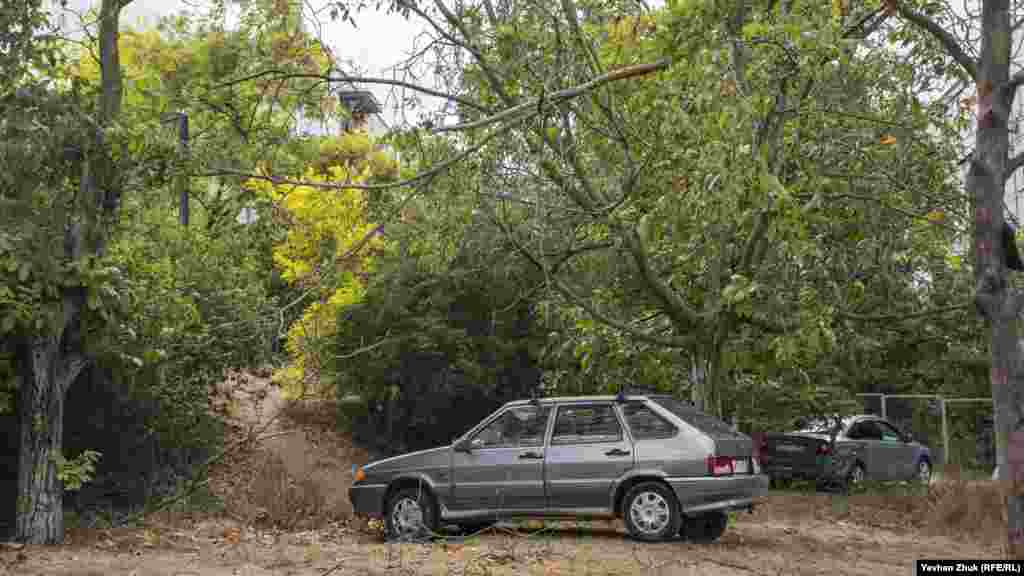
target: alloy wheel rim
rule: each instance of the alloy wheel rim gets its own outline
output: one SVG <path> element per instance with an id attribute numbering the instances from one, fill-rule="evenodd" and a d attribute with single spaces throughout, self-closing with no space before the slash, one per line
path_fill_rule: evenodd
<path id="1" fill-rule="evenodd" d="M 669 523 L 671 515 L 669 504 L 663 496 L 654 491 L 641 493 L 634 498 L 630 507 L 630 516 L 633 524 L 638 531 L 646 535 L 655 535 L 661 533 Z"/>
<path id="2" fill-rule="evenodd" d="M 864 471 L 861 466 L 857 465 L 854 469 L 852 477 L 852 482 L 856 484 L 862 482 L 864 478 Z"/>
<path id="3" fill-rule="evenodd" d="M 392 513 L 392 524 L 397 535 L 402 536 L 411 536 L 416 535 L 422 531 L 423 527 L 423 512 L 418 502 L 411 498 L 406 497 L 399 500 L 395 503 Z"/>

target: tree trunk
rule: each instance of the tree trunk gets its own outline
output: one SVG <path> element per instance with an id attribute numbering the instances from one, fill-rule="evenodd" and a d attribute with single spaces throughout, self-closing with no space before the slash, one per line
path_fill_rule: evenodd
<path id="1" fill-rule="evenodd" d="M 1003 212 L 1004 178 L 1009 149 L 1008 116 L 1013 96 L 1005 94 L 1002 88 L 1009 78 L 1010 38 L 1010 20 L 1008 0 L 985 0 L 982 10 L 982 48 L 978 65 L 976 150 L 967 179 L 968 191 L 975 204 L 975 247 L 976 305 L 988 321 L 992 393 L 995 409 L 997 458 L 1005 484 L 1008 525 L 1008 553 L 1011 558 L 1024 558 L 1024 503 L 1019 492 L 1024 473 L 1024 448 L 1024 417 L 1019 395 L 1024 386 L 1024 367 L 1018 344 L 1017 318 L 1021 297 L 1009 287 L 1001 237 L 1004 221 Z"/>
<path id="2" fill-rule="evenodd" d="M 706 394 L 705 396 L 707 373 L 707 364 L 705 356 L 702 349 L 698 349 L 691 358 L 691 368 L 690 372 L 691 390 L 691 403 L 699 410 L 704 411 Z"/>
<path id="3" fill-rule="evenodd" d="M 16 539 L 33 544 L 55 544 L 63 541 L 62 485 L 57 475 L 56 457 L 61 454 L 64 410 L 64 387 L 58 376 L 59 347 L 56 339 L 51 337 L 38 337 L 22 341 L 17 359 L 21 387 L 19 392 L 20 447 L 18 465 Z"/>
<path id="4" fill-rule="evenodd" d="M 57 475 L 57 458 L 62 455 L 64 404 L 67 390 L 86 364 L 79 327 L 83 288 L 73 286 L 62 288 L 63 319 L 60 327 L 20 337 L 17 361 L 20 439 L 15 539 L 34 544 L 56 544 L 63 542 L 63 486 Z M 63 257 L 67 263 L 79 260 L 84 249 L 95 255 L 104 254 L 108 225 L 119 207 L 119 183 L 114 163 L 104 149 L 104 131 L 121 111 L 122 83 L 117 42 L 121 0 L 102 0 L 98 40 L 101 69 L 101 89 L 98 102 L 99 118 L 95 149 L 90 149 L 90 157 L 83 165 L 82 189 L 80 209 L 95 226 L 84 234 L 81 224 L 72 219 L 66 223 Z"/>

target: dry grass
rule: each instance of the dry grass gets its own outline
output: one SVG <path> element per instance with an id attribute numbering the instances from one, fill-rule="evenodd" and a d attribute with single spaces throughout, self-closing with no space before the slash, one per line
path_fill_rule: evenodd
<path id="1" fill-rule="evenodd" d="M 226 381 L 222 395 L 231 398 L 239 416 L 236 434 L 244 434 L 244 427 L 266 424 L 263 432 L 270 435 L 258 446 L 253 446 L 231 455 L 216 469 L 215 493 L 224 501 L 228 515 L 248 524 L 291 530 L 316 529 L 351 517 L 351 507 L 347 497 L 347 490 L 352 480 L 352 465 L 367 462 L 367 454 L 352 445 L 351 441 L 336 431 L 336 406 L 330 401 L 283 401 L 278 390 L 262 377 L 237 376 Z"/>
<path id="2" fill-rule="evenodd" d="M 327 504 L 327 498 L 322 486 L 310 476 L 295 478 L 280 456 L 269 454 L 253 479 L 245 513 L 247 520 L 254 525 L 265 525 L 287 530 L 317 528 L 332 520 Z"/>
<path id="3" fill-rule="evenodd" d="M 767 516 L 789 519 L 812 518 L 831 521 L 840 520 L 867 526 L 903 531 L 910 529 L 929 534 L 982 543 L 1000 542 L 1006 537 L 1005 503 L 1001 486 L 993 481 L 966 479 L 958 469 L 952 467 L 942 472 L 942 480 L 934 482 L 927 487 L 903 484 L 873 486 L 862 492 L 847 495 L 806 492 L 787 496 L 783 501 L 786 506 L 776 505 L 770 497 L 762 509 Z"/>
<path id="4" fill-rule="evenodd" d="M 1005 494 L 1000 483 L 984 480 L 967 480 L 955 469 L 949 469 L 944 475 L 944 480 L 931 486 L 926 500 L 924 520 L 925 528 L 932 532 L 954 537 L 964 537 L 981 541 L 1001 541 L 1006 538 L 1007 528 L 1005 513 Z"/>

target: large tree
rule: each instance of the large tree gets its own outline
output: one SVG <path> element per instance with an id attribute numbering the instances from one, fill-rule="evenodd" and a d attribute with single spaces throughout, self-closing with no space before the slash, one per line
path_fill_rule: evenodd
<path id="1" fill-rule="evenodd" d="M 121 107 L 122 84 L 118 50 L 118 29 L 123 0 L 104 0 L 99 12 L 98 51 L 101 73 L 94 106 L 80 107 L 71 87 L 60 81 L 58 50 L 24 68 L 21 75 L 6 76 L 4 81 L 20 84 L 13 90 L 4 90 L 3 115 L 0 126 L 4 133 L 5 220 L 0 251 L 17 282 L 5 283 L 3 335 L 14 344 L 21 439 L 20 443 L 15 538 L 32 543 L 55 543 L 63 540 L 62 487 L 60 471 L 65 393 L 89 362 L 88 335 L 96 312 L 103 306 L 96 294 L 110 278 L 96 262 L 103 254 L 120 199 L 118 115 Z M 31 42 L 53 37 L 44 12 L 36 12 L 27 21 L 5 22 L 4 38 L 28 35 Z M 17 10 L 4 10 L 4 18 L 18 17 Z M 32 11 L 39 3 L 30 2 L 17 4 Z"/>
<path id="2" fill-rule="evenodd" d="M 1021 25 L 1019 6 L 1009 0 L 984 0 L 965 7 L 966 15 L 949 7 L 941 11 L 937 6 L 897 0 L 886 0 L 887 7 L 944 49 L 948 59 L 956 63 L 962 76 L 977 87 L 972 101 L 976 109 L 974 147 L 969 159 L 966 186 L 973 210 L 974 230 L 972 252 L 976 285 L 973 296 L 978 312 L 985 318 L 988 328 L 988 346 L 991 358 L 991 385 L 995 411 L 997 458 L 1002 479 L 1007 483 L 1006 497 L 1009 553 L 1013 558 L 1024 558 L 1024 428 L 1024 350 L 1020 347 L 1019 316 L 1024 304 L 1024 293 L 1017 289 L 1008 273 L 1004 240 L 1004 184 L 1024 163 L 1024 155 L 1010 156 L 1011 111 L 1017 90 L 1024 82 L 1024 72 L 1011 73 L 1012 35 Z"/>
<path id="3" fill-rule="evenodd" d="M 730 371 L 748 369 L 742 351 L 752 348 L 771 354 L 775 363 L 809 367 L 835 344 L 836 323 L 866 319 L 853 277 L 872 268 L 864 242 L 871 245 L 887 280 L 899 276 L 895 260 L 911 247 L 903 236 L 910 223 L 926 224 L 927 244 L 943 245 L 941 231 L 956 226 L 956 202 L 949 192 L 950 170 L 942 140 L 926 134 L 935 114 L 905 92 L 896 81 L 907 70 L 889 49 L 866 41 L 886 16 L 881 10 L 833 11 L 827 6 L 780 3 L 674 2 L 655 12 L 633 3 L 566 2 L 554 6 L 532 2 L 398 4 L 409 16 L 421 19 L 431 33 L 431 48 L 416 53 L 442 56 L 429 69 L 450 73 L 442 84 L 458 107 L 458 123 L 437 128 L 479 153 L 480 206 L 545 277 L 556 302 L 582 311 L 577 320 L 600 328 L 604 336 L 581 340 L 574 350 L 582 364 L 609 356 L 609 340 L 631 340 L 638 357 L 655 358 L 647 373 L 680 374 L 657 366 L 689 363 L 694 400 L 717 413 Z M 927 313 L 931 300 L 915 297 L 890 312 L 897 316 Z M 933 188 L 941 201 L 912 193 L 921 188 Z M 907 170 L 909 157 L 929 166 L 924 170 Z M 928 218 L 926 205 L 950 218 Z M 903 286 L 913 282 L 904 264 Z"/>

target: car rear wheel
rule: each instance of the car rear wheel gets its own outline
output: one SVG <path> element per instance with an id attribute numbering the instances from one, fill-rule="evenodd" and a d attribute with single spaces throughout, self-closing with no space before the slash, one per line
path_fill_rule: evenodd
<path id="1" fill-rule="evenodd" d="M 681 519 L 678 502 L 675 495 L 669 487 L 658 482 L 643 482 L 630 489 L 623 501 L 623 514 L 626 528 L 630 536 L 638 540 L 650 542 L 665 540 L 679 534 Z"/>
<path id="2" fill-rule="evenodd" d="M 927 485 L 930 483 L 931 469 L 930 462 L 926 459 L 922 459 L 918 462 L 916 480 L 922 484 Z"/>
<path id="3" fill-rule="evenodd" d="M 685 539 L 697 543 L 709 543 L 714 541 L 721 537 L 725 530 L 728 524 L 728 515 L 722 511 L 714 511 L 687 518 L 683 522 L 681 533 Z"/>
<path id="4" fill-rule="evenodd" d="M 385 524 L 387 538 L 393 540 L 415 540 L 429 538 L 437 531 L 436 509 L 432 496 L 427 489 L 419 488 L 406 488 L 397 491 L 389 499 L 386 507 Z"/>

